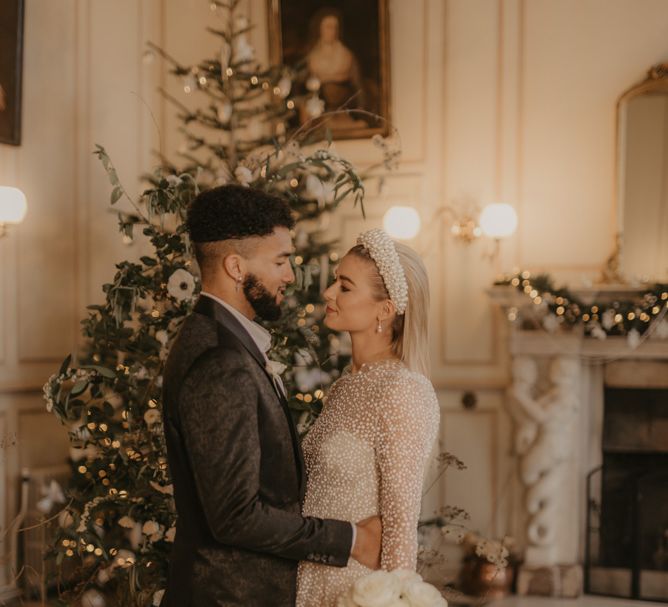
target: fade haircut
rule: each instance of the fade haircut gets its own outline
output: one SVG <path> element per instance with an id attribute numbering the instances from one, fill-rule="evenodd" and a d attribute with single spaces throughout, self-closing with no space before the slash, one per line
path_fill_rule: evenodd
<path id="1" fill-rule="evenodd" d="M 259 190 L 237 185 L 224 185 L 200 193 L 193 201 L 189 208 L 186 223 L 188 232 L 192 241 L 196 258 L 202 274 L 215 269 L 221 258 L 234 252 L 246 257 L 252 252 L 252 246 L 248 239 L 252 237 L 270 236 L 276 227 L 294 228 L 295 223 L 290 207 L 284 199 Z"/>

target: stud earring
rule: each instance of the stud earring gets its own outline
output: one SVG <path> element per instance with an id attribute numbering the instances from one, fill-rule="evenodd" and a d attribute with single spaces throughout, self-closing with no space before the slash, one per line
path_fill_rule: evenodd
<path id="1" fill-rule="evenodd" d="M 376 330 L 377 333 L 382 333 L 383 330 L 381 321 L 379 320 L 378 319 L 378 324 Z"/>

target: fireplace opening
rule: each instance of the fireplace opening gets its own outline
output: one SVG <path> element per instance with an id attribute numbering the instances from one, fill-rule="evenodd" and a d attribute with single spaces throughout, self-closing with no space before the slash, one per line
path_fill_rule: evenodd
<path id="1" fill-rule="evenodd" d="M 602 457 L 603 465 L 589 473 L 587 487 L 587 537 L 585 571 L 585 589 L 587 593 L 668 602 L 668 389 L 659 389 L 606 387 L 604 391 L 604 407 Z"/>

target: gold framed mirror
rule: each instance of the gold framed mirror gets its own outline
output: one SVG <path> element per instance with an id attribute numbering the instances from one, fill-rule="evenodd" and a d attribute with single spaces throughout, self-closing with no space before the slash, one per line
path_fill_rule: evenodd
<path id="1" fill-rule="evenodd" d="M 633 283 L 668 281 L 668 64 L 659 64 L 649 70 L 646 78 L 623 93 L 617 101 L 617 149 L 616 208 L 618 237 L 617 276 Z"/>

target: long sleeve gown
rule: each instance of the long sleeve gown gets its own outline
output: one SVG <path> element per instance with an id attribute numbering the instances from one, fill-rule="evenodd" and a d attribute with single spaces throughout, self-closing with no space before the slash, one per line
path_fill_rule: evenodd
<path id="1" fill-rule="evenodd" d="M 364 365 L 355 373 L 345 372 L 331 388 L 322 413 L 302 443 L 308 476 L 306 495 L 303 508 L 304 515 L 356 522 L 373 515 L 381 515 L 383 524 L 381 560 L 382 570 L 415 569 L 417 557 L 417 528 L 425 468 L 438 432 L 439 406 L 431 382 L 422 375 L 409 370 L 398 360 L 387 360 Z M 335 607 L 337 598 L 359 578 L 372 572 L 351 557 L 346 568 L 335 568 L 323 563 L 303 562 L 299 565 L 296 607 Z"/>

